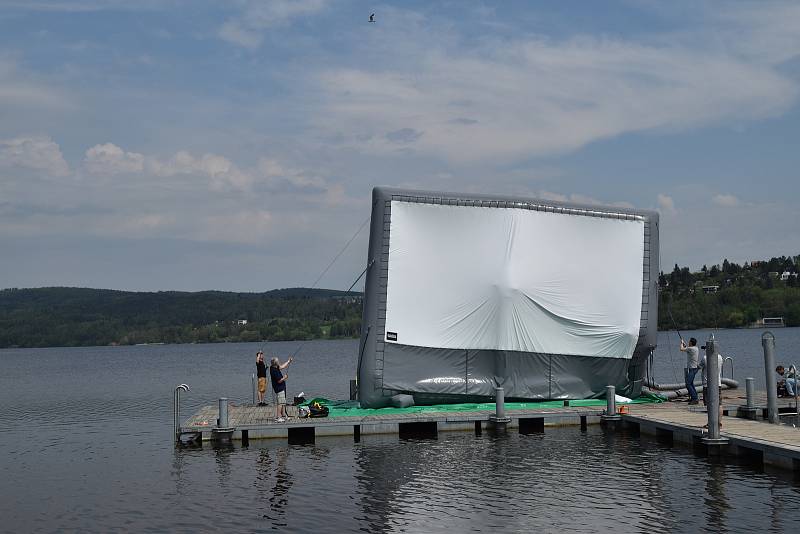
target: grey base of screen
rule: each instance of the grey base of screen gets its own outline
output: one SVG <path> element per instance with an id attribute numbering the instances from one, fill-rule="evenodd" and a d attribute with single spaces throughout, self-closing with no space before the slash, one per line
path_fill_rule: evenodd
<path id="1" fill-rule="evenodd" d="M 632 359 L 547 354 L 507 351 L 428 348 L 386 343 L 381 370 L 373 373 L 373 381 L 362 381 L 359 386 L 359 400 L 362 407 L 374 408 L 387 406 L 391 397 L 399 393 L 413 395 L 415 404 L 432 404 L 444 402 L 473 402 L 492 401 L 496 387 L 504 387 L 506 400 L 532 400 L 577 399 L 603 397 L 607 385 L 614 385 L 619 394 L 633 397 L 640 395 L 643 354 L 635 354 Z"/>

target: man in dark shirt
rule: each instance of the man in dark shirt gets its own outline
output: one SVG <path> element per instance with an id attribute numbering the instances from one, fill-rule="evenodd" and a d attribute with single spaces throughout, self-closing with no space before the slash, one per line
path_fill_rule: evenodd
<path id="1" fill-rule="evenodd" d="M 285 375 L 281 372 L 288 367 L 294 359 L 290 356 L 285 363 L 281 364 L 277 357 L 271 358 L 270 373 L 273 389 L 277 396 L 277 403 L 278 407 L 277 412 L 276 422 L 284 422 L 287 416 L 286 411 L 286 381 L 288 378 L 288 373 Z"/>
<path id="2" fill-rule="evenodd" d="M 258 406 L 265 406 L 264 397 L 266 389 L 266 365 L 265 365 L 262 351 L 258 351 L 257 354 L 256 360 L 258 383 Z"/>

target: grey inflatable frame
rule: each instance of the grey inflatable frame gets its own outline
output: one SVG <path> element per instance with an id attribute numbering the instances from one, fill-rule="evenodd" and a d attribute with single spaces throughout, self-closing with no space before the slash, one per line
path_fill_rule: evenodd
<path id="1" fill-rule="evenodd" d="M 557 202 L 518 197 L 421 191 L 376 186 L 373 190 L 373 197 L 358 368 L 358 399 L 362 407 L 373 408 L 387 406 L 391 396 L 401 393 L 413 395 L 416 404 L 427 404 L 492 401 L 495 387 L 503 387 L 508 400 L 584 399 L 604 396 L 606 385 L 614 385 L 619 394 L 635 398 L 641 394 L 646 358 L 655 347 L 657 338 L 659 243 L 659 215 L 652 211 Z M 644 222 L 644 251 L 641 317 L 638 341 L 632 358 L 593 357 L 496 350 L 471 350 L 422 347 L 385 342 L 385 327 L 392 200 L 408 202 L 504 208 L 510 207 L 605 218 L 641 218 Z M 451 377 L 465 377 L 455 382 Z"/>

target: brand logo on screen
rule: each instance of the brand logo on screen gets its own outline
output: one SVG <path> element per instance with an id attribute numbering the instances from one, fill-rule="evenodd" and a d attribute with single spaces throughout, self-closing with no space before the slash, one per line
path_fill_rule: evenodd
<path id="1" fill-rule="evenodd" d="M 386 339 L 389 341 L 397 341 L 397 333 L 395 332 L 387 332 L 386 335 Z"/>

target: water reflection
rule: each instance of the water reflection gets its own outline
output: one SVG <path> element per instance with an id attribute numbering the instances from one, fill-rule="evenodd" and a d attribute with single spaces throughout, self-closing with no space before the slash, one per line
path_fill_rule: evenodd
<path id="1" fill-rule="evenodd" d="M 269 520 L 273 527 L 287 527 L 286 514 L 290 503 L 288 495 L 293 485 L 293 476 L 287 465 L 291 449 L 284 447 L 269 451 L 265 449 L 260 450 L 256 462 L 256 476 L 254 484 L 259 494 L 269 495 L 265 508 L 265 512 L 262 517 Z M 268 485 L 268 481 L 274 478 L 274 483 L 268 491 L 264 491 Z M 270 453 L 275 457 L 272 459 Z"/>
<path id="2" fill-rule="evenodd" d="M 223 487 L 228 485 L 231 474 L 231 456 L 234 451 L 234 447 L 232 443 L 227 443 L 225 444 L 215 444 L 212 450 L 214 455 L 215 463 L 215 469 L 218 477 L 219 483 Z"/>
<path id="3" fill-rule="evenodd" d="M 518 435 L 450 438 L 441 434 L 439 441 L 395 441 L 367 439 L 355 448 L 360 514 L 358 518 L 364 529 L 375 533 L 402 530 L 427 532 L 495 530 L 508 531 L 677 531 L 780 530 L 787 520 L 769 521 L 768 515 L 751 514 L 752 507 L 765 506 L 774 511 L 789 492 L 791 503 L 800 504 L 795 488 L 779 482 L 777 493 L 783 496 L 776 501 L 758 486 L 769 477 L 743 468 L 694 456 L 689 449 L 674 450 L 655 441 L 592 429 L 586 434 L 568 429 L 562 432 L 549 430 L 546 435 Z M 738 492 L 730 494 L 729 485 L 735 484 Z"/>
<path id="4" fill-rule="evenodd" d="M 704 499 L 705 509 L 705 513 L 708 523 L 707 527 L 712 530 L 723 532 L 727 531 L 726 523 L 729 507 L 725 490 L 725 485 L 726 469 L 724 465 L 714 461 L 709 464 L 708 476 L 706 479 L 706 495 Z"/>
<path id="5" fill-rule="evenodd" d="M 621 526 L 646 528 L 646 518 L 655 519 L 660 515 L 654 505 L 664 495 L 653 495 L 657 485 L 651 486 L 652 501 L 635 494 L 629 495 L 630 485 L 638 485 L 641 480 L 627 462 L 610 466 L 604 450 L 613 445 L 613 435 L 591 452 L 579 447 L 580 453 L 574 454 L 575 443 L 553 443 L 542 435 L 523 436 L 510 434 L 473 438 L 466 447 L 448 442 L 399 442 L 388 455 L 383 447 L 365 444 L 357 450 L 358 479 L 364 520 L 368 523 L 370 531 L 390 531 L 399 527 L 422 531 L 503 529 L 528 530 L 537 526 L 578 531 L 612 530 Z M 568 441 L 580 440 L 581 434 L 576 432 Z M 582 510 L 587 513 L 582 518 L 575 515 Z M 618 451 L 614 458 L 626 456 Z M 592 521 L 588 524 L 582 520 L 590 517 Z"/>
<path id="6" fill-rule="evenodd" d="M 401 441 L 395 436 L 362 436 L 362 442 L 354 445 L 351 438 L 318 438 L 315 446 L 287 447 L 284 440 L 252 441 L 249 449 L 175 448 L 172 443 L 171 392 L 176 383 L 191 382 L 193 392 L 183 402 L 187 414 L 199 405 L 216 403 L 221 391 L 250 399 L 251 346 L 195 346 L 9 351 L 3 352 L 3 409 L 0 416 L 6 430 L 0 442 L 0 531 L 204 531 L 212 525 L 220 531 L 369 532 L 405 531 L 452 532 L 483 530 L 507 531 L 634 532 L 691 532 L 721 529 L 738 532 L 790 532 L 794 527 L 794 518 L 800 507 L 799 484 L 787 470 L 759 469 L 730 463 L 715 465 L 682 446 L 668 447 L 648 439 L 607 433 L 592 425 L 584 434 L 576 428 L 547 428 L 544 434 L 521 436 L 512 430 L 507 437 L 475 436 L 465 433 L 440 433 L 437 440 Z M 329 396 L 342 399 L 358 353 L 357 341 L 336 352 L 326 344 L 308 361 L 302 388 L 322 392 L 335 385 Z M 41 367 L 53 371 L 51 388 L 40 389 Z M 132 381 L 138 385 L 135 393 L 119 396 Z M 82 432 L 68 431 L 78 421 Z M 753 346 L 760 352 L 760 334 Z M 187 371 L 186 360 L 196 363 Z M 800 328 L 795 333 L 800 348 Z"/>

